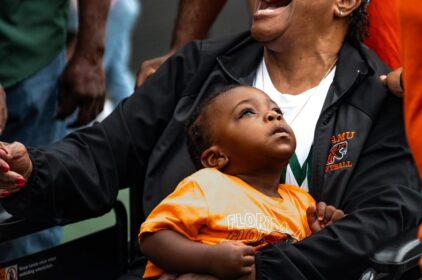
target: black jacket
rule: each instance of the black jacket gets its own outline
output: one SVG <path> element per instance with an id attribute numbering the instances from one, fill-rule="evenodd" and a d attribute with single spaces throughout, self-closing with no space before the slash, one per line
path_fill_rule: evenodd
<path id="1" fill-rule="evenodd" d="M 138 90 L 101 123 L 72 134 L 45 150 L 30 149 L 34 170 L 28 186 L 16 194 L 3 200 L 7 210 L 16 215 L 37 219 L 55 219 L 60 224 L 105 213 L 111 208 L 120 187 L 135 185 L 143 187 L 143 211 L 147 213 L 186 176 L 193 171 L 184 140 L 184 122 L 201 99 L 218 87 L 233 83 L 251 84 L 263 52 L 262 46 L 245 33 L 236 37 L 190 43 L 172 57 Z M 348 214 L 344 219 L 295 245 L 280 245 L 269 247 L 256 257 L 257 279 L 346 279 L 348 274 L 359 273 L 368 255 L 382 243 L 388 242 L 403 231 L 416 226 L 421 217 L 422 196 L 417 191 L 419 182 L 404 135 L 402 115 L 402 100 L 389 94 L 377 77 L 389 71 L 372 52 L 363 46 L 355 48 L 346 43 L 340 52 L 335 77 L 316 127 L 313 149 L 310 193 L 317 199 L 336 206 Z"/>

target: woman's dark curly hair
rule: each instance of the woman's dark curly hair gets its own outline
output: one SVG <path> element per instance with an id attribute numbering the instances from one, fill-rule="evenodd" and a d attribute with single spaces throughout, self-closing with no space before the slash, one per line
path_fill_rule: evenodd
<path id="1" fill-rule="evenodd" d="M 348 34 L 346 39 L 352 44 L 356 46 L 366 38 L 368 34 L 369 21 L 368 16 L 368 6 L 371 0 L 362 0 L 361 4 L 357 9 L 352 12 L 348 18 L 349 24 Z"/>

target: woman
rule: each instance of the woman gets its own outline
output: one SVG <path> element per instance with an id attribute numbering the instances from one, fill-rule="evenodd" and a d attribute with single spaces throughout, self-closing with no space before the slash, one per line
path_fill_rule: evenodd
<path id="1" fill-rule="evenodd" d="M 14 183 L 20 175 L 29 181 L 27 186 L 2 200 L 5 208 L 13 214 L 35 219 L 53 219 L 62 223 L 101 214 L 109 210 L 116 197 L 119 186 L 138 185 L 143 188 L 143 210 L 146 215 L 184 177 L 193 171 L 183 137 L 184 122 L 200 101 L 217 88 L 234 83 L 254 84 L 276 98 L 282 96 L 287 98 L 275 102 L 288 102 L 288 107 L 280 104 L 285 112 L 287 122 L 293 127 L 299 148 L 282 177 L 289 183 L 298 184 L 307 189 L 318 201 L 322 200 L 343 210 L 347 217 L 295 245 L 281 244 L 266 247 L 255 257 L 257 279 L 354 279 L 363 270 L 367 256 L 377 247 L 416 225 L 421 218 L 420 208 L 422 197 L 417 191 L 418 179 L 403 133 L 401 100 L 389 94 L 377 77 L 389 71 L 374 54 L 360 44 L 361 32 L 365 30 L 366 3 L 359 0 L 293 0 L 265 1 L 257 0 L 251 31 L 226 39 L 197 42 L 187 45 L 172 57 L 129 98 L 125 101 L 102 123 L 75 133 L 45 150 L 29 149 L 28 155 L 20 144 L 13 144 L 0 149 L 2 172 L 0 178 L 6 195 L 16 191 Z"/>

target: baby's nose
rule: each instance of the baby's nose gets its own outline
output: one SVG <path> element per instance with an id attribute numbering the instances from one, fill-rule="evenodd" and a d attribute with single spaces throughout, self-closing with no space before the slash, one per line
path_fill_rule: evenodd
<path id="1" fill-rule="evenodd" d="M 267 115 L 266 117 L 268 121 L 281 120 L 282 116 L 278 113 L 274 111 L 270 111 Z"/>

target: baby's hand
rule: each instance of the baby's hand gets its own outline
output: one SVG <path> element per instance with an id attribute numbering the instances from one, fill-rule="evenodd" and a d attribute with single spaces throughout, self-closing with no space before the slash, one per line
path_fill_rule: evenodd
<path id="1" fill-rule="evenodd" d="M 307 208 L 307 218 L 309 226 L 312 232 L 315 233 L 336 221 L 344 217 L 345 215 L 343 211 L 335 208 L 334 206 L 328 206 L 323 202 L 319 202 L 317 205 L 313 204 Z"/>
<path id="2" fill-rule="evenodd" d="M 402 76 L 402 68 L 399 68 L 385 75 L 380 76 L 381 81 L 386 85 L 393 94 L 399 97 L 403 97 Z"/>
<path id="3" fill-rule="evenodd" d="M 234 279 L 250 274 L 252 271 L 255 260 L 255 250 L 250 246 L 244 244 L 244 243 L 236 241 L 225 241 L 217 245 L 211 246 L 210 249 L 209 259 L 210 261 L 210 270 L 212 274 L 220 279 Z"/>

